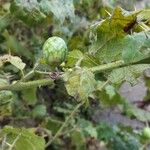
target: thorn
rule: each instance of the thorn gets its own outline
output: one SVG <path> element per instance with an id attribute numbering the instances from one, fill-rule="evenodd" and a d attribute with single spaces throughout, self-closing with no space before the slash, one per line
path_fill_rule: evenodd
<path id="1" fill-rule="evenodd" d="M 134 11 L 137 11 L 135 4 L 134 6 Z"/>
<path id="2" fill-rule="evenodd" d="M 106 9 L 105 12 L 110 16 L 111 16 L 111 12 L 110 14 Z"/>

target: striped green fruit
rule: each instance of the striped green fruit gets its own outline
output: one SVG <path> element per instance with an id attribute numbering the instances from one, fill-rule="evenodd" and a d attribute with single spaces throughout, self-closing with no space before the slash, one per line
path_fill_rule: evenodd
<path id="1" fill-rule="evenodd" d="M 59 37 L 53 36 L 55 37 L 51 37 L 46 40 L 43 46 L 43 56 L 42 56 L 46 64 L 50 65 L 52 67 L 56 67 L 60 65 L 65 59 L 68 51 L 67 48 L 65 41 Z"/>

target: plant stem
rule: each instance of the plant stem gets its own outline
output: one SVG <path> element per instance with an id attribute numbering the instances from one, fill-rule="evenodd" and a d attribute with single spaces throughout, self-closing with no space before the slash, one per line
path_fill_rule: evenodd
<path id="1" fill-rule="evenodd" d="M 61 133 L 64 128 L 68 123 L 70 120 L 72 116 L 73 118 L 73 116 L 77 111 L 86 101 L 82 101 L 82 102 L 78 104 L 70 114 L 62 125 L 56 133 L 51 140 L 48 141 L 45 147 L 48 147 L 50 144 L 51 146 L 51 144 Z M 107 80 L 101 87 L 100 89 L 102 89 L 106 86 L 109 81 Z"/>
<path id="2" fill-rule="evenodd" d="M 54 86 L 54 84 L 53 80 L 49 78 L 50 79 L 42 79 L 33 81 L 25 82 L 20 81 L 14 84 L 8 85 L 0 86 L 0 91 L 3 90 L 7 90 L 18 91 L 28 89 L 35 87 L 48 85 L 53 86 Z"/>
<path id="3" fill-rule="evenodd" d="M 10 143 L 10 146 L 8 150 L 12 150 L 15 146 L 16 143 L 19 139 L 21 135 L 21 132 L 15 139 L 11 145 Z"/>
<path id="4" fill-rule="evenodd" d="M 146 150 L 146 149 L 150 143 L 150 140 L 146 142 L 139 150 Z"/>
<path id="5" fill-rule="evenodd" d="M 72 116 L 73 118 L 73 116 L 77 111 L 84 103 L 84 102 L 80 103 L 74 108 L 74 109 L 71 113 L 66 119 L 65 121 L 56 133 L 51 140 L 47 142 L 46 146 L 47 148 L 50 144 L 51 146 L 51 144 L 61 133 L 64 128 L 67 124 L 71 118 Z"/>
<path id="6" fill-rule="evenodd" d="M 88 69 L 90 70 L 95 73 L 95 72 L 99 72 L 111 69 L 124 65 L 124 61 L 123 60 L 119 60 L 119 61 L 114 62 L 102 65 L 101 65 L 94 67 Z"/>
<path id="7" fill-rule="evenodd" d="M 35 70 L 38 66 L 40 64 L 36 63 L 31 71 L 26 74 L 21 80 L 22 81 L 26 81 L 30 79 L 34 76 L 35 72 Z"/>
<path id="8" fill-rule="evenodd" d="M 34 76 L 35 72 L 35 70 L 32 70 L 24 76 L 21 80 L 22 81 L 26 81 L 30 79 Z"/>

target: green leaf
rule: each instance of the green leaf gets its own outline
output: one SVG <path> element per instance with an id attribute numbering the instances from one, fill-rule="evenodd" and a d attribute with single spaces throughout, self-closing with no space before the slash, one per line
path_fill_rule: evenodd
<path id="1" fill-rule="evenodd" d="M 86 150 L 86 147 L 85 138 L 82 132 L 78 129 L 77 129 L 72 132 L 71 133 L 71 138 L 72 144 L 76 146 L 76 150 Z"/>
<path id="2" fill-rule="evenodd" d="M 81 51 L 77 50 L 75 50 L 71 51 L 68 55 L 67 59 L 67 63 L 66 66 L 72 67 L 76 65 L 74 64 L 76 64 L 78 60 L 82 60 L 84 57 L 83 53 Z"/>
<path id="3" fill-rule="evenodd" d="M 99 124 L 96 128 L 98 136 L 98 139 L 101 140 L 106 140 L 106 141 L 111 139 L 115 137 L 116 135 L 116 134 L 112 127 L 109 125 L 105 123 L 100 123 L 102 124 Z"/>
<path id="4" fill-rule="evenodd" d="M 35 105 L 37 101 L 37 97 L 36 94 L 37 88 L 33 88 L 31 89 L 23 90 L 22 93 L 23 98 L 28 105 Z"/>
<path id="5" fill-rule="evenodd" d="M 129 104 L 128 104 L 125 110 L 125 112 L 126 112 L 128 116 L 132 117 L 132 116 L 137 117 L 135 118 L 143 122 L 149 122 L 150 120 L 150 112 L 144 110 L 136 107 L 136 106 Z"/>
<path id="6" fill-rule="evenodd" d="M 96 129 L 92 124 L 90 121 L 83 119 L 79 119 L 77 125 L 78 123 L 78 125 L 81 129 L 81 130 L 84 134 L 86 136 L 90 136 L 94 138 L 97 138 L 97 133 Z"/>
<path id="7" fill-rule="evenodd" d="M 47 112 L 46 107 L 46 106 L 41 104 L 36 106 L 35 106 L 33 110 L 32 109 L 32 114 L 33 118 L 41 119 L 45 116 Z"/>
<path id="8" fill-rule="evenodd" d="M 122 41 L 122 51 L 123 49 L 122 54 L 123 58 L 127 63 L 134 62 L 141 60 L 149 56 L 150 56 L 150 33 L 148 32 L 142 32 L 138 33 L 135 33 L 131 35 L 126 36 Z"/>
<path id="9" fill-rule="evenodd" d="M 74 71 L 69 71 L 65 72 L 65 73 L 63 77 L 65 82 L 65 86 L 67 90 L 68 94 L 80 100 L 87 100 L 88 98 L 92 93 L 95 89 L 96 83 L 96 81 L 94 77 L 94 74 L 90 71 L 85 68 L 86 69 L 78 69 Z"/>
<path id="10" fill-rule="evenodd" d="M 108 80 L 114 84 L 120 84 L 125 81 L 129 82 L 133 84 L 136 84 L 137 82 L 137 78 L 141 75 L 144 70 L 150 67 L 150 65 L 148 64 L 138 64 L 136 65 L 132 65 L 120 68 L 115 69 L 109 74 L 108 79 Z"/>
<path id="11" fill-rule="evenodd" d="M 138 12 L 136 12 L 130 13 L 125 11 L 119 7 L 117 7 L 114 11 L 112 15 L 108 18 L 98 23 L 94 26 L 92 27 L 93 35 L 94 33 L 93 39 L 95 39 L 89 51 L 89 52 L 100 59 L 98 60 L 102 63 L 106 62 L 110 62 L 118 60 L 120 60 L 122 56 L 121 57 L 122 49 L 122 39 L 127 35 L 128 31 L 132 29 L 132 27 L 131 25 L 135 23 Z"/>
<path id="12" fill-rule="evenodd" d="M 119 94 L 115 88 L 116 87 L 114 87 L 111 85 L 106 85 L 104 89 L 100 91 L 97 91 L 96 93 L 99 99 L 102 103 L 104 105 L 109 106 L 118 104 L 122 104 L 123 103 L 123 99 Z"/>
<path id="13" fill-rule="evenodd" d="M 6 90 L 2 90 L 1 92 L 0 90 L 0 118 L 3 118 L 5 116 L 10 116 L 12 113 L 12 107 L 13 97 L 13 93 L 10 91 Z M 3 85 L 8 85 L 8 82 L 5 80 L 1 78 L 0 79 L 0 83 L 1 87 Z"/>
<path id="14" fill-rule="evenodd" d="M 64 123 L 55 118 L 49 117 L 48 116 L 42 124 L 43 127 L 46 128 L 52 132 L 52 134 L 56 134 L 56 133 L 62 125 Z"/>
<path id="15" fill-rule="evenodd" d="M 16 55 L 27 57 L 25 58 L 30 59 L 32 58 L 33 60 L 33 56 L 31 52 L 32 51 L 30 51 L 23 46 L 23 44 L 18 41 L 16 37 L 9 34 L 7 30 L 6 29 L 4 33 L 3 31 L 3 36 L 4 36 L 6 40 L 5 43 L 4 43 L 7 48 L 7 52 L 12 52 L 14 54 L 18 54 Z"/>
<path id="16" fill-rule="evenodd" d="M 9 62 L 17 68 L 21 70 L 23 70 L 25 67 L 25 63 L 23 63 L 21 59 L 17 56 L 5 55 L 1 56 L 0 57 L 0 64 L 2 64 L 2 65 L 7 62 Z"/>
<path id="17" fill-rule="evenodd" d="M 64 22 L 65 18 L 69 18 L 72 22 L 75 16 L 74 13 L 74 9 L 73 0 L 41 0 L 39 5 L 42 12 L 43 12 L 47 15 L 50 15 L 52 12 L 58 21 L 59 20 L 62 24 Z"/>
<path id="18" fill-rule="evenodd" d="M 25 63 L 23 63 L 21 59 L 19 57 L 15 56 L 11 56 L 9 60 L 8 61 L 13 65 L 20 70 L 23 70 L 25 67 Z"/>
<path id="19" fill-rule="evenodd" d="M 12 107 L 13 97 L 13 93 L 11 91 L 3 90 L 4 91 L 0 91 L 0 118 L 3 118 L 5 116 L 10 116 L 12 113 L 12 109 L 13 111 Z"/>
<path id="20" fill-rule="evenodd" d="M 6 142 L 10 145 L 5 144 L 4 148 L 9 149 L 13 144 L 13 150 L 36 150 L 34 149 L 39 150 L 44 150 L 45 142 L 44 138 L 40 137 L 36 135 L 35 134 L 33 129 L 18 128 L 14 128 L 9 126 L 5 126 L 2 130 L 3 135 L 6 136 L 5 142 Z"/>
<path id="21" fill-rule="evenodd" d="M 28 1 L 20 0 L 13 0 L 13 2 L 11 4 L 10 10 L 12 14 L 24 22 L 29 25 L 36 25 L 43 22 L 46 17 L 46 15 L 42 12 L 40 11 L 39 2 L 38 4 L 37 0 Z"/>
<path id="22" fill-rule="evenodd" d="M 99 63 L 97 59 L 95 57 L 85 53 L 84 54 L 80 51 L 78 50 L 75 50 L 71 51 L 68 55 L 67 60 L 66 67 L 74 67 L 80 60 L 80 66 L 92 67 L 93 66 L 99 65 Z"/>
<path id="23" fill-rule="evenodd" d="M 4 16 L 0 16 L 0 32 L 1 32 L 9 25 L 11 20 L 8 15 Z"/>

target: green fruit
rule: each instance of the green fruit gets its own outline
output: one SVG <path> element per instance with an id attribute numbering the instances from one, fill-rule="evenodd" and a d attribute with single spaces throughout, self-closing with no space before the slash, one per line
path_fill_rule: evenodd
<path id="1" fill-rule="evenodd" d="M 150 139 L 150 128 L 149 127 L 145 127 L 143 130 L 143 136 L 146 138 Z"/>
<path id="2" fill-rule="evenodd" d="M 39 119 L 45 116 L 47 112 L 46 107 L 47 106 L 41 104 L 36 106 L 35 107 L 32 111 L 32 116 L 35 118 L 39 118 Z"/>
<path id="3" fill-rule="evenodd" d="M 58 37 L 54 36 L 55 37 L 51 37 L 46 40 L 43 46 L 43 58 L 46 64 L 51 65 L 49 66 L 55 67 L 59 66 L 65 59 L 68 51 L 67 48 L 66 44 L 64 40 Z"/>

